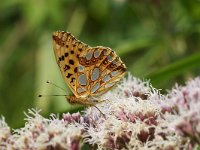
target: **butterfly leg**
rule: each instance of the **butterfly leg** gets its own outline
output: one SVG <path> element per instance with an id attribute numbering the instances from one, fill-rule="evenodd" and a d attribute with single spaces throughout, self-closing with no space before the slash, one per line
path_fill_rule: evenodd
<path id="1" fill-rule="evenodd" d="M 102 115 L 106 120 L 106 117 L 104 113 L 96 106 L 94 104 L 94 106 Z"/>
<path id="2" fill-rule="evenodd" d="M 95 105 L 97 104 L 106 101 L 104 100 L 99 100 L 101 101 L 98 100 L 97 102 L 89 101 L 88 99 L 84 98 L 77 98 L 74 96 L 66 96 L 66 98 L 70 104 L 79 104 L 91 107 L 92 106 L 94 106 L 103 116 L 104 118 L 106 118 L 104 113 L 103 115 L 103 112 Z"/>
<path id="3" fill-rule="evenodd" d="M 90 97 L 93 101 L 94 99 L 94 102 L 98 104 L 98 103 L 102 103 L 108 101 L 106 100 L 101 100 L 95 97 Z"/>

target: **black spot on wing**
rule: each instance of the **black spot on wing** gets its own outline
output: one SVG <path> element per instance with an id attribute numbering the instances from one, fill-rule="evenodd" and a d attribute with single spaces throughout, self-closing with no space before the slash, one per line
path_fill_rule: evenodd
<path id="1" fill-rule="evenodd" d="M 64 61 L 65 57 L 64 56 L 60 56 L 62 57 L 59 57 L 59 61 Z"/>
<path id="2" fill-rule="evenodd" d="M 64 71 L 71 69 L 70 68 L 70 66 L 69 65 L 65 65 L 64 69 L 63 67 Z"/>
<path id="3" fill-rule="evenodd" d="M 69 74 L 65 77 L 69 78 L 73 75 L 71 73 L 67 73 Z"/>
<path id="4" fill-rule="evenodd" d="M 69 57 L 67 56 L 69 55 L 66 51 L 65 56 L 65 57 Z"/>
<path id="5" fill-rule="evenodd" d="M 77 73 L 78 69 L 78 67 L 75 67 L 74 70 L 75 73 Z"/>
<path id="6" fill-rule="evenodd" d="M 75 79 L 76 78 L 72 77 L 70 83 L 73 83 Z"/>
<path id="7" fill-rule="evenodd" d="M 74 65 L 74 62 L 71 58 L 69 61 L 69 64 Z"/>

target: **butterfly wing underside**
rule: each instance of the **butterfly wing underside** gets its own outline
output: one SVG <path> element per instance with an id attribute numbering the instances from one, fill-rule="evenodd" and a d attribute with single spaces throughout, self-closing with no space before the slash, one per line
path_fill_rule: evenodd
<path id="1" fill-rule="evenodd" d="M 114 51 L 107 47 L 100 46 L 94 47 L 90 47 L 76 39 L 70 33 L 62 31 L 58 31 L 53 33 L 53 45 L 54 51 L 58 65 L 63 76 L 65 81 L 70 88 L 74 94 L 76 98 L 84 98 L 85 104 L 87 100 L 86 98 L 90 96 L 95 96 L 100 95 L 104 93 L 114 86 L 121 78 L 125 74 L 126 68 L 125 64 L 121 60 Z"/>
<path id="2" fill-rule="evenodd" d="M 78 94 L 76 90 L 76 84 L 78 68 L 78 59 L 81 52 L 86 50 L 89 46 L 81 42 L 74 37 L 71 33 L 62 31 L 57 31 L 53 33 L 53 47 L 57 63 L 59 67 L 63 77 L 66 83 L 77 98 L 83 96 L 79 94 Z"/>
<path id="3" fill-rule="evenodd" d="M 79 93 L 80 91 L 80 94 L 85 92 L 89 93 L 89 96 L 93 96 L 100 95 L 104 93 L 114 86 L 121 78 L 125 73 L 126 69 L 126 67 L 119 57 L 118 57 L 114 51 L 107 47 L 98 46 L 96 47 L 91 47 L 89 48 L 85 51 L 81 52 L 79 59 L 79 61 L 78 78 L 76 82 L 78 82 L 77 87 Z"/>

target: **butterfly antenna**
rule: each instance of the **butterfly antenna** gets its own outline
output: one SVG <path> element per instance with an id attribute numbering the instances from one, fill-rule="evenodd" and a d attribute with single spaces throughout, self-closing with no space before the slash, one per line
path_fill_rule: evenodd
<path id="1" fill-rule="evenodd" d="M 56 94 L 52 95 L 40 95 L 42 94 L 38 95 L 38 97 L 42 97 L 51 96 L 68 96 L 66 95 L 56 95 L 58 94 L 54 95 Z"/>
<path id="2" fill-rule="evenodd" d="M 66 92 L 66 90 L 59 86 L 54 83 L 53 83 L 50 81 L 46 81 L 46 83 L 53 85 L 62 90 Z"/>

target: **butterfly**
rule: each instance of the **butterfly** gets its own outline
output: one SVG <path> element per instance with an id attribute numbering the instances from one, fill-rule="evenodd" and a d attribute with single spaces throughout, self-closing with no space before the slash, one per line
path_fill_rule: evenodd
<path id="1" fill-rule="evenodd" d="M 126 70 L 126 66 L 116 54 L 115 52 L 108 47 L 99 46 L 95 47 L 91 47 L 76 39 L 71 33 L 63 31 L 55 31 L 52 36 L 53 40 L 53 47 L 57 63 L 59 67 L 63 77 L 66 83 L 74 94 L 70 96 L 65 96 L 69 103 L 74 104 L 79 104 L 87 106 L 92 106 L 99 102 L 97 102 L 90 99 L 93 97 L 99 96 L 106 92 L 114 86 L 124 75 Z"/>

